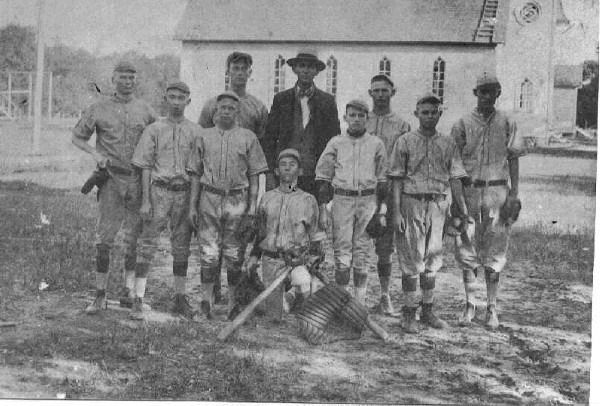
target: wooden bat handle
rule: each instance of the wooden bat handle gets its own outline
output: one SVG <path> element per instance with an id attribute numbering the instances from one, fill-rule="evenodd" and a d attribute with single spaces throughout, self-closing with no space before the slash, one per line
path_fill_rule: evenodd
<path id="1" fill-rule="evenodd" d="M 389 340 L 389 336 L 388 334 L 385 330 L 374 321 L 372 320 L 370 316 L 367 316 L 366 323 L 369 328 L 380 338 L 385 341 Z"/>
<path id="2" fill-rule="evenodd" d="M 256 307 L 280 285 L 281 285 L 287 276 L 289 275 L 293 268 L 291 267 L 285 267 L 281 274 L 262 292 L 229 324 L 219 333 L 217 338 L 222 341 L 226 339 L 230 335 L 241 325 L 245 322 L 245 320 L 249 317 Z"/>

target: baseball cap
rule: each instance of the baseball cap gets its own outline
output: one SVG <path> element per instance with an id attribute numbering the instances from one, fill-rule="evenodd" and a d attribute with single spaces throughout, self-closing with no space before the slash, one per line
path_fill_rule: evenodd
<path id="1" fill-rule="evenodd" d="M 138 73 L 135 67 L 132 62 L 123 60 L 118 62 L 115 66 L 113 71 Z"/>
<path id="2" fill-rule="evenodd" d="M 428 92 L 419 97 L 417 101 L 417 106 L 424 103 L 429 102 L 433 102 L 436 104 L 441 104 L 441 101 L 439 97 L 435 94 L 431 92 Z"/>
<path id="3" fill-rule="evenodd" d="M 182 81 L 175 81 L 173 82 L 172 82 L 168 85 L 166 90 L 172 89 L 176 89 L 188 94 L 190 94 L 190 90 L 188 85 Z"/>
<path id="4" fill-rule="evenodd" d="M 391 85 L 393 87 L 394 87 L 394 83 L 393 82 L 389 76 L 384 74 L 379 74 L 372 77 L 371 82 L 372 83 L 376 82 L 377 81 L 385 81 Z"/>
<path id="5" fill-rule="evenodd" d="M 228 66 L 233 62 L 235 62 L 241 59 L 244 59 L 249 66 L 251 66 L 253 62 L 252 56 L 250 54 L 236 51 L 228 55 L 226 63 L 226 67 L 230 67 Z"/>
<path id="6" fill-rule="evenodd" d="M 487 72 L 484 72 L 476 78 L 476 87 L 484 86 L 489 85 L 500 85 L 500 84 L 495 74 Z"/>
<path id="7" fill-rule="evenodd" d="M 365 111 L 367 113 L 369 112 L 369 108 L 368 104 L 364 101 L 359 99 L 353 99 L 346 104 L 346 109 L 349 107 L 353 107 L 357 109 Z"/>
<path id="8" fill-rule="evenodd" d="M 217 102 L 226 97 L 227 97 L 239 102 L 239 97 L 235 92 L 231 91 L 225 91 L 223 92 L 217 96 Z"/>
<path id="9" fill-rule="evenodd" d="M 290 157 L 295 158 L 299 163 L 300 161 L 300 155 L 298 151 L 294 149 L 290 148 L 281 151 L 278 156 L 278 161 L 283 158 L 286 157 Z"/>

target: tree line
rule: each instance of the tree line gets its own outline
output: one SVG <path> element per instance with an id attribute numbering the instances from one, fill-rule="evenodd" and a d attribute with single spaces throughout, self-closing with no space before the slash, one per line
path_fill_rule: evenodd
<path id="1" fill-rule="evenodd" d="M 52 115 L 71 116 L 78 116 L 80 111 L 86 108 L 99 97 L 112 94 L 113 90 L 111 82 L 112 69 L 118 60 L 126 59 L 134 63 L 139 71 L 136 95 L 152 104 L 159 115 L 167 115 L 162 96 L 168 82 L 178 78 L 180 61 L 178 56 L 167 54 L 159 55 L 151 58 L 133 51 L 103 55 L 95 55 L 83 49 L 73 48 L 58 42 L 45 48 L 45 71 L 52 72 L 53 77 L 52 106 Z M 10 24 L 0 29 L 0 91 L 6 91 L 8 86 L 7 71 L 34 71 L 36 67 L 36 32 L 33 27 Z M 28 85 L 28 75 L 14 74 L 12 78 L 12 89 L 26 89 Z M 29 102 L 26 94 L 14 94 L 12 103 L 18 108 L 26 109 Z M 44 75 L 43 113 L 47 115 L 48 95 L 48 76 Z"/>

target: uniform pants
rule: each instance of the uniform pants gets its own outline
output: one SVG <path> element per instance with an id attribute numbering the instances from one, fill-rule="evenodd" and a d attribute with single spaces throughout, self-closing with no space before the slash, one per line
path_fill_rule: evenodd
<path id="1" fill-rule="evenodd" d="M 151 185 L 150 195 L 152 207 L 152 218 L 144 225 L 144 229 L 138 241 L 138 262 L 145 263 L 149 263 L 153 261 L 155 253 L 158 248 L 160 233 L 170 225 L 170 233 L 171 251 L 174 262 L 183 262 L 188 260 L 190 253 L 191 229 L 188 219 L 189 191 L 169 191 L 165 188 L 159 187 Z"/>
<path id="2" fill-rule="evenodd" d="M 428 270 L 433 277 L 443 264 L 443 228 L 449 203 L 446 199 L 428 200 L 422 200 L 403 193 L 400 211 L 405 221 L 406 227 L 405 232 L 396 236 L 398 257 L 402 274 L 415 277 Z"/>
<path id="3" fill-rule="evenodd" d="M 393 211 L 393 197 L 390 193 L 386 202 L 388 210 L 386 216 L 386 221 L 388 226 L 384 235 L 375 240 L 375 249 L 378 259 L 378 264 L 382 265 L 385 264 L 392 264 L 392 256 L 394 251 L 395 239 L 395 231 Z"/>
<path id="4" fill-rule="evenodd" d="M 376 195 L 356 197 L 336 195 L 333 196 L 332 205 L 333 245 L 336 268 L 336 282 L 342 285 L 348 285 L 351 270 L 353 270 L 355 286 L 366 284 L 366 280 L 371 252 L 373 245 L 372 240 L 366 232 L 366 227 L 377 208 Z"/>
<path id="5" fill-rule="evenodd" d="M 126 269 L 133 270 L 135 266 L 136 242 L 142 231 L 142 224 L 139 214 L 139 209 L 141 201 L 141 182 L 136 175 L 129 176 L 111 175 L 99 192 L 99 214 L 96 225 L 95 243 L 99 252 L 112 249 L 116 235 L 121 230 L 123 234 L 123 240 L 126 258 L 125 263 Z"/>
<path id="6" fill-rule="evenodd" d="M 506 200 L 508 193 L 508 186 L 494 186 L 485 188 L 468 187 L 463 189 L 469 215 L 475 220 L 475 232 L 471 242 L 461 236 L 455 237 L 455 257 L 464 270 L 473 270 L 480 266 L 488 267 L 499 273 L 507 263 L 507 254 L 509 241 L 510 227 L 500 223 L 499 219 L 500 209 Z"/>
<path id="7" fill-rule="evenodd" d="M 235 195 L 223 196 L 206 191 L 201 191 L 198 210 L 199 220 L 198 238 L 201 255 L 201 275 L 202 283 L 215 283 L 216 279 L 220 277 L 219 257 L 222 252 L 223 263 L 227 270 L 228 285 L 235 285 L 241 274 L 241 268 L 236 263 L 242 242 L 235 238 L 234 233 L 245 213 L 247 206 L 247 191 Z"/>
<path id="8" fill-rule="evenodd" d="M 271 320 L 281 320 L 284 315 L 283 303 L 285 290 L 284 289 L 284 284 L 281 284 L 278 288 L 273 291 L 265 300 L 266 311 L 268 316 Z M 268 257 L 263 255 L 261 260 L 262 270 L 262 277 L 265 287 L 268 287 L 281 273 L 281 272 L 285 267 L 285 261 L 282 259 Z"/>

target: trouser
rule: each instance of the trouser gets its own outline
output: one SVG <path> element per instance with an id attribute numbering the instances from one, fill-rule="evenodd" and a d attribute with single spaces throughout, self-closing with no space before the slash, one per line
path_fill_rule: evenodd
<path id="1" fill-rule="evenodd" d="M 463 189 L 469 215 L 475 220 L 474 235 L 471 240 L 460 235 L 455 238 L 455 255 L 456 259 L 464 270 L 474 270 L 480 267 L 490 268 L 495 272 L 501 272 L 506 264 L 510 230 L 510 226 L 506 226 L 500 223 L 499 219 L 500 209 L 508 196 L 508 186 L 493 186 L 485 188 L 468 187 Z"/>
<path id="2" fill-rule="evenodd" d="M 419 283 L 422 293 L 422 302 L 428 304 L 432 303 L 434 299 L 435 277 L 437 272 L 443 264 L 443 228 L 449 203 L 443 195 L 433 199 L 419 198 L 403 193 L 400 212 L 405 222 L 405 232 L 396 236 L 397 248 L 400 267 L 402 274 L 402 288 L 406 307 L 413 308 L 418 305 L 417 283 Z"/>
<path id="3" fill-rule="evenodd" d="M 392 256 L 394 251 L 395 239 L 395 229 L 393 213 L 393 196 L 388 195 L 388 197 L 386 204 L 388 209 L 386 216 L 386 221 L 388 226 L 384 235 L 375 240 L 375 251 L 378 258 L 377 260 L 378 264 L 392 264 Z"/>
<path id="4" fill-rule="evenodd" d="M 284 311 L 283 304 L 285 289 L 284 284 L 282 284 L 265 299 L 265 306 L 268 317 L 272 320 L 281 320 L 284 316 Z M 262 277 L 265 287 L 268 287 L 281 273 L 285 267 L 285 263 L 284 259 L 272 258 L 263 255 L 261 260 L 262 268 Z"/>
<path id="5" fill-rule="evenodd" d="M 95 240 L 97 251 L 97 273 L 108 273 L 110 253 L 113 247 L 116 235 L 121 229 L 125 253 L 125 270 L 134 270 L 136 261 L 136 241 L 142 230 L 142 223 L 138 213 L 141 201 L 141 183 L 139 177 L 135 174 L 130 176 L 112 175 L 101 188 L 99 192 L 99 203 L 98 208 L 99 214 L 97 219 Z"/>
<path id="6" fill-rule="evenodd" d="M 333 246 L 336 269 L 336 283 L 343 285 L 348 285 L 352 271 L 355 287 L 366 287 L 370 255 L 373 247 L 372 240 L 365 231 L 367 225 L 377 208 L 376 197 L 375 195 L 357 197 L 343 196 L 335 194 L 332 203 Z"/>
<path id="7" fill-rule="evenodd" d="M 171 251 L 174 262 L 182 262 L 187 261 L 190 255 L 191 228 L 188 219 L 189 191 L 169 191 L 165 188 L 159 187 L 152 185 L 150 193 L 152 208 L 152 218 L 144 225 L 144 229 L 138 240 L 138 262 L 144 263 L 148 263 L 152 262 L 158 248 L 160 233 L 170 225 L 170 233 Z"/>
<path id="8" fill-rule="evenodd" d="M 198 238 L 201 255 L 200 261 L 201 265 L 201 283 L 215 283 L 216 279 L 220 277 L 219 257 L 222 253 L 222 260 L 227 270 L 227 279 L 230 286 L 235 285 L 241 274 L 241 268 L 237 262 L 240 248 L 242 242 L 235 238 L 234 233 L 246 211 L 247 205 L 247 192 L 227 196 L 223 196 L 207 191 L 201 191 L 198 208 L 199 218 Z"/>

